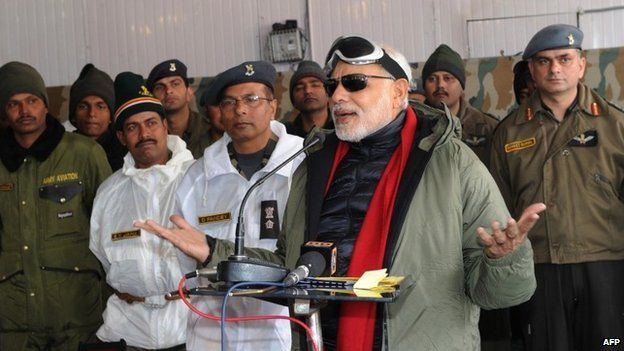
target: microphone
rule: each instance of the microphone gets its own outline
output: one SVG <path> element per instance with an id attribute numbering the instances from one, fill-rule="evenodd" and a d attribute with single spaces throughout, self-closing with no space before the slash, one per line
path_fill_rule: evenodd
<path id="1" fill-rule="evenodd" d="M 209 281 L 214 282 L 218 282 L 217 271 L 215 267 L 208 267 L 210 268 L 206 268 L 198 269 L 189 273 L 185 274 L 185 277 L 188 279 L 198 277 L 206 277 Z"/>
<path id="2" fill-rule="evenodd" d="M 259 179 L 248 189 L 243 198 L 240 205 L 235 234 L 234 247 L 234 254 L 229 256 L 228 260 L 220 262 L 217 267 L 217 275 L 220 281 L 235 282 L 260 281 L 276 282 L 280 281 L 287 275 L 287 268 L 272 263 L 260 260 L 248 258 L 244 252 L 244 238 L 245 234 L 244 213 L 245 206 L 250 194 L 270 177 L 301 154 L 313 146 L 324 143 L 326 135 L 322 132 L 318 132 L 299 150 Z"/>
<path id="3" fill-rule="evenodd" d="M 310 252 L 316 252 L 322 255 L 325 265 L 324 264 L 325 269 L 315 276 L 322 276 L 326 277 L 335 275 L 337 264 L 337 248 L 334 242 L 309 241 L 301 246 L 301 252 L 302 257 L 306 254 Z"/>
<path id="4" fill-rule="evenodd" d="M 283 281 L 285 287 L 290 287 L 295 285 L 302 280 L 307 278 L 310 276 L 317 276 L 325 270 L 326 265 L 324 256 L 320 253 L 315 251 L 311 251 L 302 255 L 297 262 L 297 267 L 286 276 Z"/>

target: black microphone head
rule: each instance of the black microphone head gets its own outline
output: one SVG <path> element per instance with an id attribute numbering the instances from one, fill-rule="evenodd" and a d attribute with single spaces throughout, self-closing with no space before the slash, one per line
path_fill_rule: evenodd
<path id="1" fill-rule="evenodd" d="M 313 132 L 313 135 L 307 137 L 304 141 L 304 146 L 307 146 L 311 144 L 314 144 L 318 146 L 322 146 L 324 143 L 326 138 L 326 134 L 321 130 L 317 130 Z"/>
<path id="2" fill-rule="evenodd" d="M 316 251 L 309 251 L 302 255 L 298 260 L 296 264 L 297 267 L 303 265 L 307 266 L 310 272 L 309 276 L 315 277 L 321 274 L 325 271 L 326 264 L 324 256 L 320 253 Z"/>

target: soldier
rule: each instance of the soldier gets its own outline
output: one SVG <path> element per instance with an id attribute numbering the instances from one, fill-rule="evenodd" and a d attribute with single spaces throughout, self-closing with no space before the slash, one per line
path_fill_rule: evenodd
<path id="1" fill-rule="evenodd" d="M 624 114 L 581 82 L 587 64 L 581 50 L 583 33 L 574 26 L 559 24 L 545 27 L 535 34 L 524 51 L 523 59 L 527 60 L 537 91 L 500 124 L 493 138 L 491 170 L 512 213 L 518 213 L 524 205 L 541 200 L 548 206 L 545 215 L 536 224 L 529 236 L 533 244 L 537 289 L 532 299 L 523 307 L 529 316 L 523 328 L 528 350 L 601 350 L 604 338 L 621 337 L 624 329 L 624 206 Z"/>
<path id="2" fill-rule="evenodd" d="M 328 98 L 324 88 L 323 83 L 326 77 L 320 66 L 315 61 L 302 61 L 291 78 L 289 90 L 290 98 L 293 105 L 300 113 L 292 122 L 285 123 L 286 127 L 288 133 L 302 137 L 305 137 L 312 128 L 316 126 L 326 129 L 333 129 L 334 127 L 328 108 Z"/>
<path id="3" fill-rule="evenodd" d="M 270 63 L 263 61 L 253 61 L 240 64 L 225 71 L 218 76 L 205 100 L 206 105 L 219 104 L 226 133 L 222 138 L 206 149 L 203 158 L 190 167 L 179 187 L 177 194 L 180 213 L 184 219 L 210 236 L 205 236 L 210 240 L 222 239 L 234 240 L 239 207 L 245 193 L 259 178 L 266 174 L 303 146 L 302 138 L 288 134 L 283 124 L 273 120 L 278 106 L 273 92 L 276 70 Z M 252 248 L 275 249 L 293 173 L 304 157 L 300 156 L 267 180 L 250 195 L 245 214 L 246 231 L 245 247 Z M 258 321 L 225 325 L 226 345 L 233 349 L 246 350 L 254 348 L 260 350 L 290 350 L 291 342 L 289 322 L 280 321 Z M 218 349 L 221 340 L 219 325 L 194 315 L 189 320 L 187 346 L 188 350 L 207 350 Z M 288 307 L 251 298 L 241 298 L 228 303 L 228 316 L 243 316 L 263 314 L 288 315 Z M 213 298 L 199 298 L 195 303 L 201 310 L 219 314 L 222 300 Z M 226 257 L 216 255 L 203 259 L 205 265 L 214 266 Z M 183 263 L 186 271 L 196 270 L 195 261 Z"/>
<path id="4" fill-rule="evenodd" d="M 522 60 L 515 64 L 513 68 L 514 78 L 513 83 L 514 93 L 517 105 L 521 105 L 533 92 L 535 90 L 535 86 L 530 73 L 528 65 L 528 61 Z"/>
<path id="5" fill-rule="evenodd" d="M 148 92 L 143 83 L 143 77 L 130 72 L 123 72 L 116 77 L 115 86 L 117 101 L 115 126 L 120 140 L 130 151 L 125 158 L 123 168 L 112 175 L 99 188 L 95 199 L 91 225 L 90 248 L 104 266 L 109 284 L 115 289 L 115 294 L 109 297 L 104 315 L 104 323 L 97 332 L 98 339 L 107 342 L 115 342 L 123 338 L 130 347 L 152 350 L 164 349 L 171 350 L 185 350 L 187 309 L 177 296 L 168 294 L 176 289 L 177 283 L 183 274 L 177 258 L 177 249 L 168 242 L 153 235 L 143 233 L 132 226 L 136 219 L 156 218 L 165 224 L 174 209 L 176 188 L 183 174 L 193 161 L 193 156 L 179 136 L 167 135 L 167 122 L 162 104 Z"/>
<path id="6" fill-rule="evenodd" d="M 168 123 L 169 133 L 181 137 L 186 143 L 188 148 L 192 153 L 195 158 L 201 157 L 205 148 L 211 143 L 209 132 L 210 125 L 207 120 L 203 118 L 196 112 L 192 111 L 189 104 L 193 97 L 193 92 L 189 85 L 190 82 L 187 76 L 187 67 L 180 61 L 176 59 L 171 59 L 158 64 L 153 68 L 148 77 L 146 83 L 148 89 L 160 100 L 164 107 Z"/>
<path id="7" fill-rule="evenodd" d="M 114 172 L 123 166 L 123 158 L 127 151 L 119 142 L 112 127 L 112 110 L 115 105 L 113 82 L 109 75 L 89 63 L 83 67 L 78 78 L 71 87 L 70 91 L 69 114 L 69 120 L 76 129 L 76 132 L 91 138 L 98 142 L 104 148 L 109 164 Z"/>
<path id="8" fill-rule="evenodd" d="M 218 79 L 218 75 L 217 77 L 213 78 L 208 85 L 203 91 L 200 98 L 197 102 L 198 110 L 203 111 L 210 122 L 209 137 L 210 135 L 210 144 L 214 143 L 222 137 L 224 132 L 224 128 L 222 120 L 222 114 L 220 109 L 218 103 L 214 102 L 215 105 L 207 104 L 205 102 L 207 95 L 212 94 L 211 90 L 214 82 Z"/>
<path id="9" fill-rule="evenodd" d="M 447 45 L 442 44 L 430 56 L 423 67 L 422 76 L 426 98 L 425 103 L 431 106 L 443 109 L 442 104 L 446 105 L 452 114 L 460 119 L 462 127 L 462 139 L 477 155 L 484 164 L 489 165 L 489 150 L 492 133 L 498 122 L 497 118 L 484 113 L 469 105 L 464 98 L 465 78 L 465 71 L 464 64 L 460 56 Z"/>
<path id="10" fill-rule="evenodd" d="M 89 341 L 102 321 L 102 286 L 104 282 L 99 263 L 88 249 L 90 212 L 97 188 L 111 172 L 104 151 L 96 142 L 79 134 L 65 132 L 64 128 L 48 111 L 48 99 L 43 79 L 33 67 L 19 62 L 10 62 L 0 68 L 0 113 L 9 125 L 0 137 L 0 295 L 0 350 L 77 350 L 79 342 Z"/>

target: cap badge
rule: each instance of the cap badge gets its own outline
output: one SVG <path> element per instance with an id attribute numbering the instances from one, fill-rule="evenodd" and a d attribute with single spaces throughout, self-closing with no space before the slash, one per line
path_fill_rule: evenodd
<path id="1" fill-rule="evenodd" d="M 575 43 L 575 39 L 572 33 L 569 33 L 569 35 L 567 37 L 569 45 L 571 46 Z"/>
<path id="2" fill-rule="evenodd" d="M 174 72 L 177 70 L 175 63 L 176 62 L 170 62 L 170 64 L 169 71 Z"/>
<path id="3" fill-rule="evenodd" d="M 249 64 L 245 65 L 246 70 L 245 75 L 248 76 L 253 76 L 251 75 L 255 74 L 254 68 L 252 64 Z"/>
<path id="4" fill-rule="evenodd" d="M 144 86 L 142 85 L 140 90 L 139 95 L 146 96 L 151 96 L 151 94 L 148 89 Z"/>

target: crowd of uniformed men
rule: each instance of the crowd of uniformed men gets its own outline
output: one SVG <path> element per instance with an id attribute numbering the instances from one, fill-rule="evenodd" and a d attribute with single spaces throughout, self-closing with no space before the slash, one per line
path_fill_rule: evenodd
<path id="1" fill-rule="evenodd" d="M 331 303 L 321 312 L 325 349 L 356 350 L 599 350 L 605 340 L 624 336 L 624 113 L 582 83 L 586 62 L 582 52 L 583 32 L 571 25 L 551 25 L 535 33 L 514 70 L 514 90 L 519 107 L 500 120 L 469 105 L 464 96 L 466 76 L 462 58 L 444 43 L 429 56 L 419 78 L 413 78 L 406 58 L 394 49 L 355 35 L 336 39 L 323 64 L 302 60 L 289 83 L 289 96 L 299 113 L 293 121 L 276 122 L 277 101 L 274 96 L 275 67 L 264 61 L 243 62 L 219 74 L 197 100 L 208 119 L 190 109 L 193 95 L 185 64 L 175 58 L 155 65 L 147 78 L 127 71 L 114 78 L 88 63 L 70 90 L 69 120 L 76 130 L 71 134 L 49 113 L 45 81 L 33 67 L 21 62 L 7 62 L 0 69 L 0 350 L 82 350 L 110 347 L 122 350 L 217 350 L 222 341 L 219 324 L 192 314 L 173 292 L 182 275 L 199 267 L 213 266 L 231 253 L 238 208 L 246 190 L 258 179 L 303 146 L 306 136 L 325 132 L 326 142 L 294 160 L 251 194 L 245 215 L 246 241 L 251 255 L 292 267 L 303 242 L 314 239 L 338 244 L 338 275 L 357 275 L 369 269 L 388 268 L 392 275 L 412 275 L 415 286 L 396 303 L 387 305 Z M 224 333 L 228 349 L 303 349 L 306 341 L 284 320 L 227 324 Z M 286 306 L 251 298 L 237 298 L 228 305 L 228 316 L 290 314 Z M 192 298 L 200 309 L 220 315 L 220 298 Z"/>

